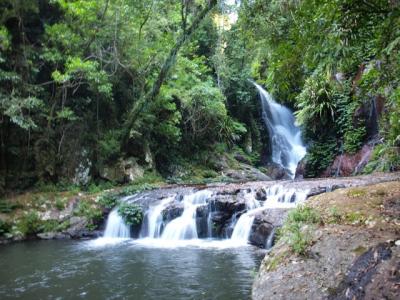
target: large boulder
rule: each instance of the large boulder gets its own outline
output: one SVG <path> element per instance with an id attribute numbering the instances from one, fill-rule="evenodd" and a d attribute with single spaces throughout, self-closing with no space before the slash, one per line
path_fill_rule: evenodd
<path id="1" fill-rule="evenodd" d="M 100 176 L 103 178 L 113 182 L 124 183 L 132 182 L 139 178 L 143 177 L 145 171 L 143 167 L 138 164 L 135 158 L 129 158 L 125 159 L 122 159 L 113 164 L 105 166 L 100 170 Z"/>

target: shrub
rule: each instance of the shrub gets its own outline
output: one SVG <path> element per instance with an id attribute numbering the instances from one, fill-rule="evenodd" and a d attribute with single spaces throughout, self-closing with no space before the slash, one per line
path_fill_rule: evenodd
<path id="1" fill-rule="evenodd" d="M 110 209 L 116 206 L 118 202 L 119 197 L 117 194 L 113 193 L 106 193 L 102 195 L 101 195 L 99 199 L 99 204 L 104 207 Z"/>
<path id="2" fill-rule="evenodd" d="M 103 217 L 103 213 L 101 209 L 98 207 L 86 201 L 80 201 L 77 208 L 73 213 L 77 216 L 83 216 L 87 218 L 88 222 L 88 229 L 92 230 L 95 229 L 96 225 L 95 224 Z"/>
<path id="3" fill-rule="evenodd" d="M 299 255 L 306 255 L 308 248 L 312 241 L 312 235 L 313 225 L 321 222 L 321 218 L 317 212 L 313 209 L 305 206 L 300 206 L 290 212 L 283 226 L 279 232 L 279 239 L 287 243 L 293 252 Z"/>
<path id="4" fill-rule="evenodd" d="M 143 213 L 142 209 L 139 205 L 135 204 L 132 204 L 125 202 L 119 204 L 118 211 L 119 215 L 122 217 L 127 225 L 131 225 L 135 226 L 140 224 L 142 221 L 143 217 Z"/>
<path id="5" fill-rule="evenodd" d="M 30 211 L 26 213 L 17 221 L 17 228 L 20 233 L 25 236 L 26 235 L 35 234 L 39 232 L 41 232 L 43 223 L 38 214 L 36 211 Z"/>

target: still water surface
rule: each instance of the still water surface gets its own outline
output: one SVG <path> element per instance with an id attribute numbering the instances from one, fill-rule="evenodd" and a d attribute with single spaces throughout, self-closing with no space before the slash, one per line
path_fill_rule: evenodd
<path id="1" fill-rule="evenodd" d="M 137 300 L 148 299 L 178 300 L 183 299 L 216 299 L 220 300 L 249 299 L 252 282 L 261 258 L 255 253 L 254 248 L 246 247 L 231 248 L 227 247 L 213 247 L 201 245 L 184 245 L 184 247 L 159 247 L 130 240 L 114 244 L 105 244 L 94 241 L 39 241 L 0 246 L 0 299 L 133 299 Z"/>

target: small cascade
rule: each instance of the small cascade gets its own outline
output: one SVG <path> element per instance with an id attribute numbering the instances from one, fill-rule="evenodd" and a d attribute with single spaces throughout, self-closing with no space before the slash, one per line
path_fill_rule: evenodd
<path id="1" fill-rule="evenodd" d="M 292 208 L 306 200 L 308 194 L 308 190 L 300 191 L 291 188 L 291 189 L 284 188 L 282 185 L 276 184 L 266 190 L 267 200 L 264 202 L 263 207 L 268 208 Z"/>
<path id="2" fill-rule="evenodd" d="M 208 190 L 202 190 L 190 195 L 187 195 L 183 197 L 184 210 L 181 216 L 172 220 L 172 221 L 167 224 L 162 234 L 161 238 L 167 240 L 175 240 L 196 239 L 198 238 L 196 222 L 196 214 L 197 208 L 203 205 L 207 205 L 207 199 L 211 196 L 212 192 Z"/>
<path id="3" fill-rule="evenodd" d="M 306 148 L 302 141 L 300 129 L 296 126 L 294 117 L 291 111 L 284 106 L 276 102 L 268 92 L 263 89 L 260 85 L 253 83 L 259 91 L 263 113 L 262 115 L 265 124 L 268 129 L 272 153 L 272 161 L 288 170 L 292 178 L 294 178 L 296 169 L 299 162 L 306 155 Z"/>
<path id="4" fill-rule="evenodd" d="M 158 238 L 161 236 L 161 232 L 163 223 L 163 218 L 162 211 L 166 208 L 168 204 L 174 200 L 175 196 L 171 196 L 162 200 L 158 205 L 152 206 L 148 209 L 145 215 L 143 224 L 142 229 L 140 233 L 141 238 L 147 237 L 152 238 Z"/>
<path id="5" fill-rule="evenodd" d="M 209 202 L 208 207 L 207 225 L 207 236 L 208 238 L 212 238 L 213 236 L 213 230 L 212 215 L 214 211 L 213 204 L 212 202 Z"/>
<path id="6" fill-rule="evenodd" d="M 118 213 L 117 209 L 113 209 L 110 213 L 107 220 L 106 228 L 104 233 L 104 237 L 107 238 L 130 238 L 130 227 L 124 223 L 123 219 L 122 218 Z"/>
<path id="7" fill-rule="evenodd" d="M 258 211 L 260 206 L 260 202 L 255 199 L 254 193 L 250 192 L 250 193 L 245 194 L 246 206 L 247 212 L 241 215 L 234 228 L 232 233 L 231 240 L 243 243 L 247 243 L 249 236 L 251 232 L 251 229 L 255 216 L 254 212 Z"/>
<path id="8" fill-rule="evenodd" d="M 297 191 L 294 189 L 286 189 L 281 185 L 274 185 L 266 190 L 267 198 L 261 207 L 260 203 L 255 198 L 253 193 L 249 193 L 245 195 L 247 212 L 241 215 L 234 228 L 231 238 L 231 240 L 237 241 L 243 243 L 247 243 L 256 214 L 268 208 L 292 208 L 306 200 L 309 191 Z M 270 235 L 271 241 L 266 240 L 266 246 L 273 243 L 273 236 Z"/>

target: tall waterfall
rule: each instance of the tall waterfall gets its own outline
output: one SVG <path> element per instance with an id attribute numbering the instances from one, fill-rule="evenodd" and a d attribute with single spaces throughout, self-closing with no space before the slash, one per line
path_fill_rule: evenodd
<path id="1" fill-rule="evenodd" d="M 256 87 L 258 89 L 261 100 L 263 121 L 268 129 L 272 153 L 272 161 L 280 165 L 289 171 L 292 178 L 294 178 L 296 169 L 299 162 L 306 154 L 306 149 L 302 141 L 300 129 L 296 126 L 294 117 L 291 111 L 284 106 L 275 102 L 271 95 L 259 85 L 255 83 L 253 83 Z"/>

